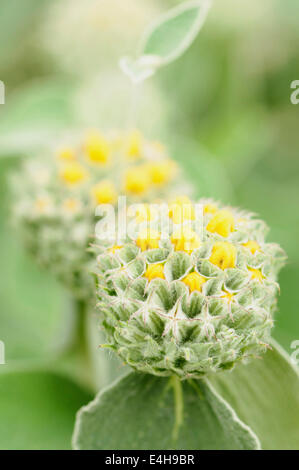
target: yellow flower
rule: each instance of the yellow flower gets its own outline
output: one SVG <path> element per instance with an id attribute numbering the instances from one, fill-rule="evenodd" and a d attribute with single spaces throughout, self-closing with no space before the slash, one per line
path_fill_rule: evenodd
<path id="1" fill-rule="evenodd" d="M 218 210 L 218 209 L 214 204 L 208 203 L 204 205 L 204 213 L 215 214 Z"/>
<path id="2" fill-rule="evenodd" d="M 176 167 L 176 163 L 170 160 L 164 160 L 166 161 L 157 162 L 148 164 L 148 169 L 151 180 L 152 183 L 158 185 L 162 185 L 167 183 L 173 178 Z"/>
<path id="3" fill-rule="evenodd" d="M 72 213 L 76 212 L 79 208 L 80 206 L 80 202 L 77 200 L 72 198 L 68 198 L 63 202 L 62 206 L 65 211 Z"/>
<path id="4" fill-rule="evenodd" d="M 44 214 L 48 212 L 51 206 L 51 202 L 50 198 L 46 197 L 41 197 L 37 198 L 34 204 L 34 209 L 37 213 L 42 214 Z"/>
<path id="5" fill-rule="evenodd" d="M 156 208 L 149 204 L 139 204 L 136 210 L 136 222 L 139 223 L 146 222 L 150 222 L 156 219 L 158 214 L 158 212 Z"/>
<path id="6" fill-rule="evenodd" d="M 114 255 L 116 252 L 117 251 L 123 247 L 120 245 L 114 245 L 113 247 L 109 248 L 109 252 L 113 253 Z"/>
<path id="7" fill-rule="evenodd" d="M 71 185 L 75 185 L 81 183 L 88 177 L 88 173 L 87 171 L 83 166 L 76 162 L 70 162 L 72 163 L 68 163 L 63 166 L 60 172 L 60 176 L 64 183 Z"/>
<path id="8" fill-rule="evenodd" d="M 145 167 L 141 165 L 140 167 L 136 167 L 128 169 L 125 174 L 125 179 L 124 183 L 125 189 L 128 193 L 136 194 L 140 194 L 144 193 L 148 190 L 150 183 L 150 179 Z"/>
<path id="9" fill-rule="evenodd" d="M 110 154 L 111 149 L 108 141 L 100 133 L 96 132 L 91 132 L 87 137 L 85 143 L 85 151 L 89 160 L 93 163 L 104 165 L 108 162 Z"/>
<path id="10" fill-rule="evenodd" d="M 146 228 L 141 230 L 136 241 L 137 246 L 143 251 L 150 249 L 154 249 L 159 248 L 159 242 L 161 235 L 159 231 L 150 228 Z"/>
<path id="11" fill-rule="evenodd" d="M 233 293 L 227 292 L 229 291 L 224 290 L 224 294 L 220 297 L 225 298 L 230 304 L 233 301 L 234 297 L 235 294 Z"/>
<path id="12" fill-rule="evenodd" d="M 234 268 L 236 261 L 236 250 L 235 246 L 227 242 L 216 242 L 212 249 L 212 253 L 210 258 L 210 262 L 224 270 L 224 269 L 229 268 Z"/>
<path id="13" fill-rule="evenodd" d="M 114 185 L 111 181 L 107 180 L 102 180 L 104 181 L 101 181 L 93 187 L 91 191 L 93 198 L 97 204 L 112 204 L 116 202 L 117 197 L 117 193 L 116 189 Z"/>
<path id="14" fill-rule="evenodd" d="M 180 224 L 187 220 L 194 220 L 195 218 L 195 212 L 193 204 L 187 196 L 180 196 L 182 197 L 178 197 L 170 204 L 169 213 L 169 217 L 172 218 L 173 222 L 176 224 Z"/>
<path id="15" fill-rule="evenodd" d="M 202 289 L 202 285 L 206 282 L 206 278 L 196 272 L 191 272 L 193 273 L 189 273 L 182 281 L 183 282 L 189 287 L 190 292 L 196 291 L 194 290 L 201 291 Z"/>
<path id="16" fill-rule="evenodd" d="M 200 244 L 200 240 L 198 234 L 189 227 L 182 226 L 171 235 L 171 241 L 175 246 L 175 251 L 184 251 L 190 255 L 195 249 L 199 248 Z"/>
<path id="17" fill-rule="evenodd" d="M 255 252 L 260 250 L 260 246 L 259 245 L 256 241 L 252 240 L 250 240 L 242 245 L 244 246 L 244 247 L 249 249 L 250 250 L 253 255 Z"/>
<path id="18" fill-rule="evenodd" d="M 233 230 L 234 232 L 234 218 L 231 212 L 227 210 L 220 210 L 214 215 L 210 221 L 207 226 L 207 230 L 213 233 L 217 233 L 222 236 L 227 237 Z"/>
<path id="19" fill-rule="evenodd" d="M 149 281 L 154 280 L 152 279 L 158 278 L 165 279 L 164 272 L 164 268 L 162 264 L 151 264 L 150 266 L 149 264 L 144 275 Z"/>
<path id="20" fill-rule="evenodd" d="M 248 270 L 251 274 L 251 278 L 260 282 L 265 278 L 261 271 L 259 269 L 249 268 L 248 269 Z"/>
<path id="21" fill-rule="evenodd" d="M 57 157 L 62 160 L 71 161 L 75 159 L 76 157 L 75 151 L 71 148 L 70 147 L 66 147 L 61 149 L 60 149 L 57 154 Z"/>
<path id="22" fill-rule="evenodd" d="M 132 130 L 128 135 L 126 139 L 125 146 L 125 153 L 128 158 L 132 160 L 136 160 L 140 158 L 141 158 L 142 154 L 143 140 L 143 138 L 140 132 L 136 130 Z"/>

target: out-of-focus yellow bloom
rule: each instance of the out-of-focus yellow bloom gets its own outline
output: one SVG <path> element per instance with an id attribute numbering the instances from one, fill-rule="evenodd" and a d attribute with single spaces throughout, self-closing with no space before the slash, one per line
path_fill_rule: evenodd
<path id="1" fill-rule="evenodd" d="M 107 139 L 97 132 L 90 132 L 87 137 L 85 143 L 85 151 L 89 161 L 93 163 L 104 165 L 108 163 L 111 151 L 109 143 Z"/>
<path id="2" fill-rule="evenodd" d="M 206 278 L 196 272 L 191 272 L 193 273 L 189 273 L 182 281 L 183 282 L 189 287 L 190 292 L 196 291 L 194 290 L 201 291 L 202 289 L 202 285 L 206 282 Z"/>
<path id="3" fill-rule="evenodd" d="M 204 213 L 215 214 L 218 210 L 217 206 L 213 204 L 209 203 L 208 203 L 204 205 Z"/>
<path id="4" fill-rule="evenodd" d="M 129 193 L 139 195 L 146 192 L 149 188 L 150 184 L 150 179 L 146 169 L 143 165 L 141 166 L 128 169 L 125 175 L 124 185 L 125 187 L 125 191 Z"/>
<path id="5" fill-rule="evenodd" d="M 158 215 L 158 211 L 155 207 L 150 204 L 139 204 L 137 208 L 135 213 L 136 217 L 136 222 L 139 223 L 146 222 L 150 222 L 156 219 Z"/>
<path id="6" fill-rule="evenodd" d="M 73 213 L 76 212 L 80 208 L 81 204 L 77 199 L 71 198 L 67 198 L 69 199 L 64 200 L 62 204 L 63 209 L 67 212 Z"/>
<path id="7" fill-rule="evenodd" d="M 75 159 L 76 157 L 75 151 L 70 147 L 63 147 L 65 148 L 61 148 L 57 153 L 57 157 L 62 160 L 69 161 L 71 161 Z"/>
<path id="8" fill-rule="evenodd" d="M 255 252 L 260 250 L 260 246 L 257 242 L 253 240 L 249 240 L 248 242 L 243 244 L 244 247 L 249 249 L 253 255 Z"/>
<path id="9" fill-rule="evenodd" d="M 60 172 L 60 176 L 64 183 L 71 185 L 76 185 L 81 183 L 85 180 L 86 180 L 88 176 L 88 172 L 87 171 L 83 166 L 76 162 L 71 162 L 66 164 L 62 167 Z"/>
<path id="10" fill-rule="evenodd" d="M 187 196 L 179 196 L 175 200 L 171 202 L 169 210 L 169 216 L 175 224 L 180 224 L 187 220 L 195 220 L 195 211 L 194 206 L 191 201 Z"/>
<path id="11" fill-rule="evenodd" d="M 42 214 L 46 214 L 51 206 L 51 202 L 50 198 L 46 197 L 38 197 L 34 203 L 34 209 L 37 213 Z"/>
<path id="12" fill-rule="evenodd" d="M 109 252 L 113 253 L 114 255 L 116 252 L 117 251 L 123 247 L 120 245 L 114 245 L 113 247 L 109 248 Z"/>
<path id="13" fill-rule="evenodd" d="M 159 241 L 161 237 L 161 233 L 156 230 L 149 228 L 143 228 L 139 233 L 138 237 L 136 241 L 137 246 L 143 251 L 150 249 L 154 249 L 159 248 Z"/>
<path id="14" fill-rule="evenodd" d="M 138 160 L 142 155 L 143 142 L 143 138 L 141 134 L 138 130 L 134 130 L 129 133 L 126 137 L 125 142 L 125 154 L 129 159 L 134 160 Z"/>
<path id="15" fill-rule="evenodd" d="M 93 187 L 91 191 L 94 201 L 98 204 L 114 204 L 117 198 L 117 192 L 115 187 L 113 183 L 109 180 L 105 180 L 101 181 Z"/>
<path id="16" fill-rule="evenodd" d="M 154 280 L 152 279 L 158 278 L 165 279 L 164 272 L 164 268 L 162 264 L 152 264 L 148 266 L 144 275 L 149 281 Z"/>
<path id="17" fill-rule="evenodd" d="M 152 183 L 156 185 L 162 185 L 167 183 L 172 179 L 174 175 L 176 170 L 176 163 L 170 160 L 165 160 L 165 161 L 153 163 L 149 163 L 148 165 L 148 169 L 151 180 Z"/>
<path id="18" fill-rule="evenodd" d="M 234 297 L 235 294 L 233 293 L 231 293 L 225 290 L 224 292 L 225 292 L 222 296 L 222 298 L 226 299 L 230 304 L 233 301 Z"/>
<path id="19" fill-rule="evenodd" d="M 224 269 L 229 268 L 234 268 L 236 261 L 236 250 L 235 246 L 227 242 L 216 242 L 212 249 L 212 253 L 210 257 L 210 262 L 224 270 Z"/>
<path id="20" fill-rule="evenodd" d="M 248 270 L 251 274 L 251 278 L 259 281 L 260 283 L 265 277 L 259 269 L 249 268 L 248 269 Z"/>
<path id="21" fill-rule="evenodd" d="M 195 249 L 199 248 L 200 244 L 200 240 L 198 234 L 191 229 L 190 227 L 186 226 L 182 226 L 171 235 L 171 241 L 174 245 L 176 251 L 184 251 L 190 255 Z"/>
<path id="22" fill-rule="evenodd" d="M 227 238 L 229 234 L 233 231 L 234 231 L 234 219 L 233 215 L 230 211 L 226 210 L 220 210 L 214 215 L 210 221 L 207 226 L 207 230 L 213 233 L 217 233 L 222 236 Z"/>

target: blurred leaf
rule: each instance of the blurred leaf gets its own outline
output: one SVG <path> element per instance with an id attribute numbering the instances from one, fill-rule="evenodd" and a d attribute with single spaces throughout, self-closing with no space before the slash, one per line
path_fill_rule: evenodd
<path id="1" fill-rule="evenodd" d="M 0 291 L 1 302 L 0 319 L 0 340 L 5 341 L 7 364 L 14 360 L 41 359 L 46 356 L 55 354 L 64 347 L 72 332 L 73 316 L 66 300 L 64 292 L 55 280 L 46 272 L 40 270 L 26 253 L 12 226 L 10 227 L 4 222 L 7 216 L 7 211 L 9 207 L 8 190 L 6 179 L 7 172 L 12 170 L 17 163 L 15 159 L 8 158 L 1 160 L 0 169 L 0 253 L 1 261 L 0 274 L 1 278 Z"/>
<path id="2" fill-rule="evenodd" d="M 127 57 L 121 59 L 120 65 L 124 73 L 129 76 L 134 83 L 140 82 L 153 75 L 158 68 L 171 62 L 181 56 L 192 43 L 200 30 L 205 20 L 211 4 L 211 0 L 193 0 L 181 4 L 160 17 L 158 21 L 149 28 L 143 39 L 139 54 L 139 58 L 135 61 Z"/>
<path id="3" fill-rule="evenodd" d="M 65 80 L 48 80 L 44 81 L 36 81 L 25 86 L 11 96 L 7 91 L 6 100 L 6 104 L 0 107 L 0 130 L 1 134 L 0 151 L 0 156 L 6 156 L 12 154 L 22 154 L 31 152 L 38 146 L 44 146 L 49 145 L 50 138 L 52 133 L 65 127 L 76 123 L 76 119 L 72 102 L 75 86 L 72 82 Z"/>
<path id="4" fill-rule="evenodd" d="M 211 382 L 216 389 L 235 410 L 240 418 L 253 429 L 260 439 L 263 449 L 299 449 L 299 374 L 297 369 L 291 364 L 290 359 L 277 343 L 273 342 L 273 350 L 267 352 L 261 360 L 256 359 L 247 365 L 240 365 L 231 372 L 220 374 L 215 374 L 210 378 Z"/>
<path id="5" fill-rule="evenodd" d="M 23 43 L 32 30 L 32 25 L 36 20 L 47 3 L 48 0 L 23 0 L 21 8 L 18 0 L 11 0 L 8 2 L 0 2 L 0 48 L 1 62 L 2 64 L 10 60 L 15 57 Z"/>
<path id="6" fill-rule="evenodd" d="M 164 15 L 153 25 L 149 28 L 144 37 L 141 50 L 143 55 L 157 56 L 162 66 L 174 60 L 184 53 L 185 50 L 190 46 L 200 30 L 205 20 L 211 4 L 211 0 L 193 0 L 188 2 L 184 2 L 171 10 Z"/>
<path id="7" fill-rule="evenodd" d="M 74 447 L 78 449 L 174 449 L 253 449 L 258 448 L 258 442 L 251 430 L 240 421 L 230 407 L 213 390 L 205 381 L 181 381 L 173 377 L 166 379 L 146 374 L 132 373 L 100 393 L 93 402 L 81 409 L 77 417 L 74 436 Z"/>
<path id="8" fill-rule="evenodd" d="M 26 449 L 42 450 L 47 449 L 70 449 L 71 436 L 77 409 L 89 401 L 91 397 L 70 380 L 54 373 L 41 371 L 5 371 L 6 366 L 0 366 L 0 413 L 1 417 L 0 424 L 0 449 L 11 449 L 15 450 Z"/>
<path id="9" fill-rule="evenodd" d="M 174 137 L 170 143 L 170 153 L 181 165 L 184 170 L 184 172 L 195 189 L 195 197 L 202 197 L 215 199 L 219 198 L 224 202 L 231 203 L 233 198 L 232 187 L 225 166 L 219 161 L 205 148 L 192 139 L 182 139 L 179 137 Z"/>

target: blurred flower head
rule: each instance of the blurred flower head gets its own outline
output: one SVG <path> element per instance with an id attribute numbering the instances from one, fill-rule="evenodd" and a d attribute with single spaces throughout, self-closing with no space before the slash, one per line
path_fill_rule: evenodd
<path id="1" fill-rule="evenodd" d="M 15 174 L 12 180 L 14 197 L 13 213 L 16 226 L 21 233 L 28 248 L 41 265 L 54 272 L 61 281 L 73 290 L 76 295 L 81 297 L 90 293 L 90 278 L 89 271 L 92 260 L 88 247 L 94 236 L 96 220 L 95 211 L 97 206 L 107 204 L 116 206 L 119 195 L 126 195 L 128 204 L 144 200 L 151 201 L 164 197 L 175 188 L 178 175 L 177 165 L 168 156 L 164 147 L 160 143 L 148 141 L 137 129 L 124 133 L 113 131 L 104 134 L 96 130 L 91 130 L 83 136 L 76 137 L 56 148 L 54 154 L 26 161 L 19 172 Z"/>

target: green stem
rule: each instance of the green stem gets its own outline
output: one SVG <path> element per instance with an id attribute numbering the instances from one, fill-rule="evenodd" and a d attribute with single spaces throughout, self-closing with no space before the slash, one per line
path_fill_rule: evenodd
<path id="1" fill-rule="evenodd" d="M 177 442 L 180 428 L 183 422 L 184 405 L 183 396 L 183 392 L 182 385 L 181 381 L 178 376 L 172 376 L 171 379 L 171 384 L 173 388 L 174 394 L 175 419 L 175 422 L 173 430 L 172 437 L 174 447 L 175 447 Z"/>
<path id="2" fill-rule="evenodd" d="M 63 360 L 64 367 L 68 370 L 71 375 L 76 377 L 79 382 L 94 392 L 95 388 L 94 365 L 89 344 L 88 325 L 88 316 L 90 313 L 90 308 L 87 302 L 82 300 L 72 299 L 72 308 L 74 317 L 74 328 L 72 341 L 68 349 L 64 355 Z"/>
<path id="3" fill-rule="evenodd" d="M 81 300 L 74 300 L 73 303 L 74 303 L 75 325 L 75 330 L 73 342 L 73 349 L 80 353 L 80 355 L 86 359 L 89 359 L 89 350 L 87 336 L 88 311 L 88 307 L 85 301 Z"/>
<path id="4" fill-rule="evenodd" d="M 138 123 L 138 119 L 140 107 L 140 103 L 142 87 L 142 84 L 138 84 L 132 83 L 131 93 L 130 100 L 128 116 L 128 125 L 127 123 L 128 130 L 131 130 L 137 128 Z"/>

